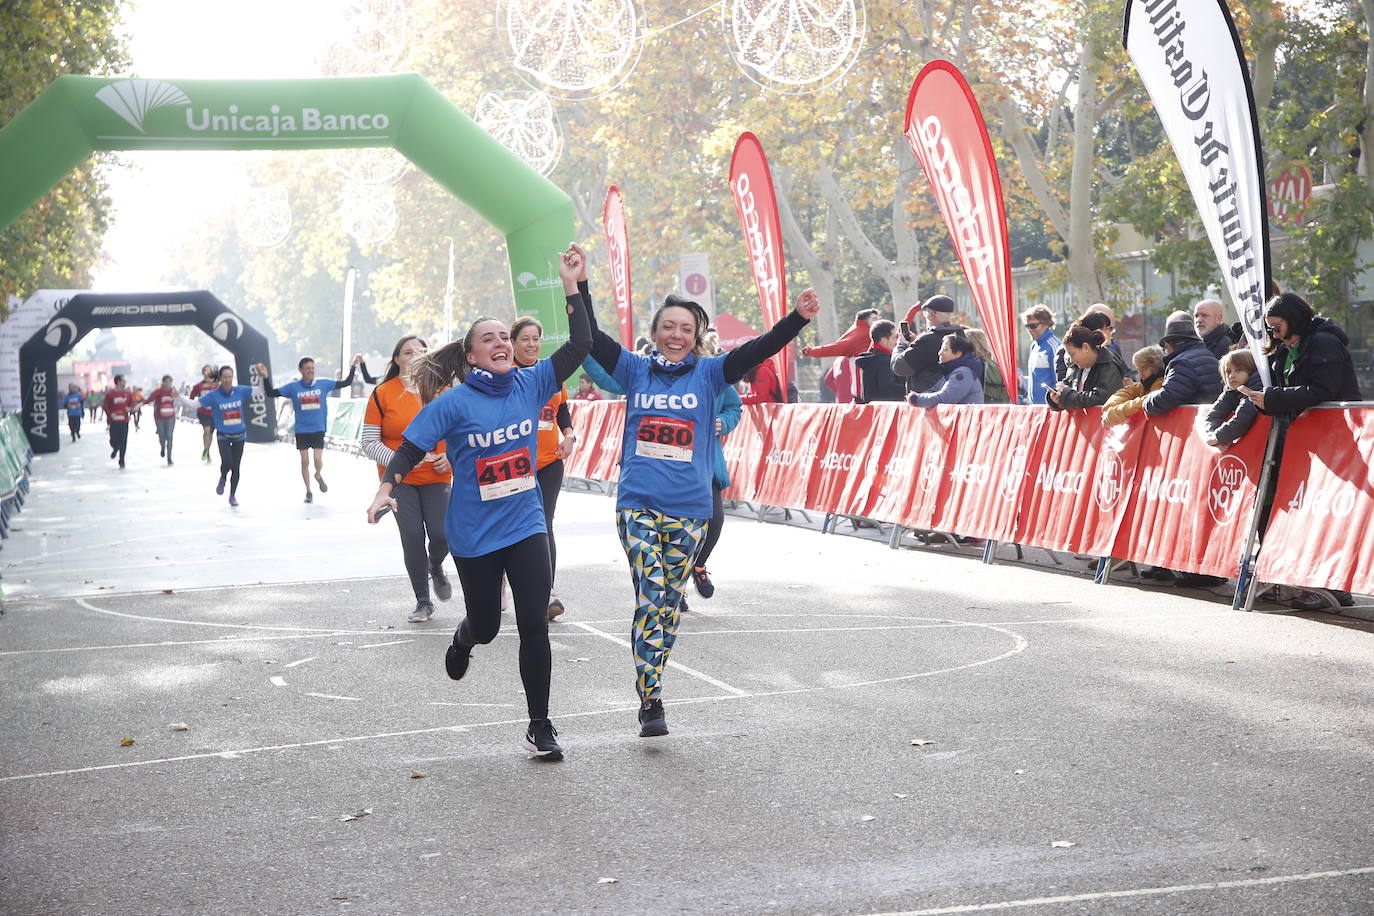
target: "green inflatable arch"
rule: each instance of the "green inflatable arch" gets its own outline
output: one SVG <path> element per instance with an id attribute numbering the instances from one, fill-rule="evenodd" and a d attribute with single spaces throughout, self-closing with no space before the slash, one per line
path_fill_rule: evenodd
<path id="1" fill-rule="evenodd" d="M 418 74 L 291 80 L 158 80 L 62 76 L 0 130 L 0 228 L 5 227 L 96 150 L 272 150 L 356 147 L 393 147 L 505 235 L 517 314 L 536 314 L 546 326 L 545 344 L 556 344 L 567 337 L 567 322 L 555 256 L 574 236 L 573 208 L 569 197 L 478 126 Z"/>

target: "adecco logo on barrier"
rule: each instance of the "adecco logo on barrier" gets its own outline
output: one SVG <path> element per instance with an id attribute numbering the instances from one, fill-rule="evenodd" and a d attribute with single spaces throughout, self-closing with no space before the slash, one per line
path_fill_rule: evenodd
<path id="1" fill-rule="evenodd" d="M 1219 458 L 1213 466 L 1207 487 L 1206 499 L 1209 512 L 1218 525 L 1226 525 L 1235 520 L 1242 501 L 1241 494 L 1248 480 L 1249 472 L 1247 465 L 1236 456 L 1226 455 Z"/>
<path id="2" fill-rule="evenodd" d="M 1125 477 L 1124 466 L 1120 457 L 1115 451 L 1108 449 L 1102 452 L 1097 475 L 1093 490 L 1094 499 L 1099 509 L 1104 512 L 1112 512 L 1119 502 L 1125 487 Z"/>

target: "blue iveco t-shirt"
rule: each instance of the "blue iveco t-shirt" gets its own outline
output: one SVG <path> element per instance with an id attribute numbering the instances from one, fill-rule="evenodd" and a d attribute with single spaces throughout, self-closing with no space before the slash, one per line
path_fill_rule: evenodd
<path id="1" fill-rule="evenodd" d="M 68 393 L 64 399 L 67 415 L 70 417 L 76 417 L 81 416 L 84 412 L 84 397 L 78 393 Z"/>
<path id="2" fill-rule="evenodd" d="M 218 434 L 226 439 L 235 440 L 245 437 L 247 432 L 245 414 L 248 404 L 254 393 L 253 386 L 234 386 L 227 395 L 220 386 L 201 395 L 198 400 L 201 406 L 210 408 L 212 412 L 213 422 Z"/>
<path id="3" fill-rule="evenodd" d="M 651 358 L 627 351 L 622 352 L 612 377 L 626 390 L 626 421 L 623 435 L 617 509 L 650 509 L 671 517 L 707 519 L 712 515 L 711 481 L 713 473 L 716 402 L 724 387 L 724 355 L 697 359 L 693 368 L 674 374 L 655 369 Z"/>
<path id="4" fill-rule="evenodd" d="M 507 395 L 499 397 L 484 393 L 469 385 L 456 386 L 426 405 L 404 430 L 404 439 L 429 452 L 442 440 L 454 473 L 444 529 L 453 555 L 464 558 L 482 556 L 547 530 L 535 474 L 536 416 L 558 388 L 551 361 L 543 358 L 532 367 L 509 370 L 517 375 Z"/>
<path id="5" fill-rule="evenodd" d="M 298 379 L 276 389 L 278 394 L 291 399 L 295 415 L 295 432 L 300 433 L 321 433 L 327 430 L 327 395 L 341 386 L 339 381 L 317 379 L 308 386 Z"/>

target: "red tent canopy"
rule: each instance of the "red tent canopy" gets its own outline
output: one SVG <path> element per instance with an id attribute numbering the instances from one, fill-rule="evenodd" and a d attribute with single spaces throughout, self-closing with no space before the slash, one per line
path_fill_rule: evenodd
<path id="1" fill-rule="evenodd" d="M 717 330 L 720 344 L 723 349 L 730 350 L 753 338 L 760 336 L 760 332 L 727 313 L 720 313 L 715 317 L 714 326 Z"/>

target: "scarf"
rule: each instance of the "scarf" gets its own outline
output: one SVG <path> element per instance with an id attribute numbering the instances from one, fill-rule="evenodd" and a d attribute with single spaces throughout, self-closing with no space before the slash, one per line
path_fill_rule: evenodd
<path id="1" fill-rule="evenodd" d="M 655 349 L 650 352 L 649 357 L 655 368 L 665 373 L 673 375 L 681 374 L 694 368 L 697 357 L 696 353 L 689 353 L 687 357 L 678 363 L 670 362 L 659 350 Z"/>
<path id="2" fill-rule="evenodd" d="M 515 381 L 515 370 L 497 374 L 481 368 L 473 367 L 468 372 L 464 380 L 464 384 L 492 397 L 503 397 L 508 394 Z"/>

